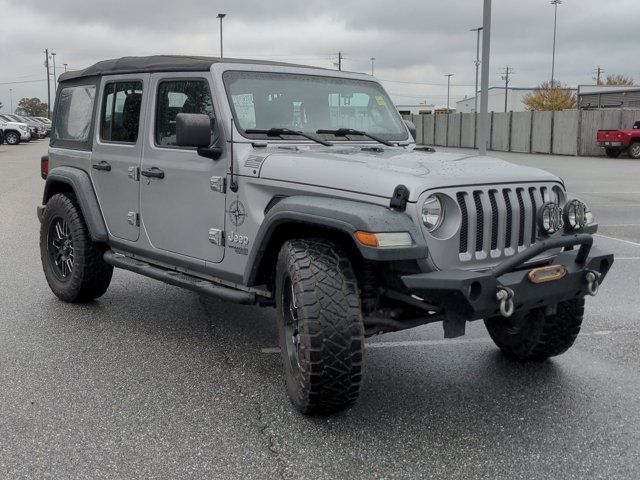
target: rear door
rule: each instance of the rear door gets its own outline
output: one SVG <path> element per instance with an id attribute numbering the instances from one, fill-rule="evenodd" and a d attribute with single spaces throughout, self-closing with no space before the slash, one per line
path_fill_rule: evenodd
<path id="1" fill-rule="evenodd" d="M 139 173 L 142 151 L 146 99 L 149 83 L 149 74 L 138 74 L 103 78 L 98 106 L 97 121 L 91 169 L 91 176 L 109 233 L 113 236 L 124 240 L 137 241 L 139 237 Z"/>
<path id="2" fill-rule="evenodd" d="M 208 73 L 165 73 L 151 75 L 152 109 L 141 169 L 141 211 L 144 228 L 152 245 L 158 249 L 196 259 L 216 263 L 222 261 L 224 254 L 223 233 L 225 213 L 225 192 L 214 185 L 226 177 L 227 163 L 224 159 L 214 160 L 197 155 L 196 149 L 176 146 L 176 116 L 180 113 L 206 114 L 215 119 L 211 86 Z"/>

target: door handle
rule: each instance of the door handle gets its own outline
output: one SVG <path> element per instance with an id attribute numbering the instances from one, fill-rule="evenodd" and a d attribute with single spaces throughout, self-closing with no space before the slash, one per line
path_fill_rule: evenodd
<path id="1" fill-rule="evenodd" d="M 165 176 L 165 172 L 162 170 L 156 167 L 150 167 L 152 168 L 142 170 L 140 173 L 143 176 L 151 178 L 158 178 L 163 179 Z"/>
<path id="2" fill-rule="evenodd" d="M 104 171 L 111 171 L 111 166 L 108 162 L 104 161 L 100 161 L 100 162 L 96 164 L 92 164 L 92 168 L 97 170 Z"/>

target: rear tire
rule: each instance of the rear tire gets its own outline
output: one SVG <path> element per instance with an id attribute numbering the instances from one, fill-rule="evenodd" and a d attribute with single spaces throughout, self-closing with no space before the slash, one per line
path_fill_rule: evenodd
<path id="1" fill-rule="evenodd" d="M 605 153 L 607 157 L 612 158 L 617 158 L 619 157 L 621 153 L 621 149 L 619 148 L 612 147 L 608 147 L 606 148 L 605 149 Z"/>
<path id="2" fill-rule="evenodd" d="M 41 259 L 46 279 L 53 293 L 64 301 L 78 303 L 87 302 L 99 297 L 106 292 L 112 277 L 113 267 L 104 261 L 102 248 L 92 241 L 80 209 L 73 196 L 65 194 L 55 194 L 47 201 L 40 232 L 40 241 Z"/>
<path id="3" fill-rule="evenodd" d="M 17 133 L 13 132 L 7 132 L 5 135 L 5 142 L 9 145 L 18 145 L 20 142 L 20 137 Z"/>
<path id="4" fill-rule="evenodd" d="M 359 395 L 363 365 L 364 343 L 364 329 L 356 278 L 348 258 L 336 245 L 322 239 L 297 239 L 285 242 L 280 251 L 276 271 L 276 292 L 279 334 L 287 391 L 294 406 L 304 414 L 333 414 L 354 405 Z"/>
<path id="5" fill-rule="evenodd" d="M 630 158 L 636 159 L 640 159 L 640 142 L 634 142 L 633 144 L 632 142 L 628 148 L 628 154 Z"/>
<path id="6" fill-rule="evenodd" d="M 493 341 L 507 357 L 523 362 L 532 361 L 542 361 L 550 357 L 562 354 L 572 346 L 579 333 L 583 318 L 585 301 L 582 297 L 559 303 L 557 307 L 557 313 L 552 315 L 545 315 L 541 308 L 520 314 L 515 314 L 512 318 L 496 317 L 484 320 L 486 327 Z"/>

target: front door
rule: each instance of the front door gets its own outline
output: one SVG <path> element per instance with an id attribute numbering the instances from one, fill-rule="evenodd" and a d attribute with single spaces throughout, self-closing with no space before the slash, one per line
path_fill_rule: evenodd
<path id="1" fill-rule="evenodd" d="M 101 83 L 101 88 L 95 133 L 96 138 L 91 158 L 91 177 L 102 212 L 110 235 L 124 240 L 137 241 L 139 237 L 139 184 L 137 174 L 141 161 L 144 125 L 144 109 L 150 77 L 149 73 L 141 75 L 126 75 L 115 77 L 105 77 Z"/>
<path id="2" fill-rule="evenodd" d="M 186 73 L 151 74 L 151 89 L 153 96 L 151 122 L 145 147 L 141 169 L 141 208 L 142 222 L 152 247 L 195 259 L 217 263 L 223 260 L 224 253 L 223 234 L 225 211 L 225 192 L 215 187 L 215 180 L 225 178 L 227 164 L 223 159 L 215 160 L 199 156 L 194 148 L 177 147 L 176 142 L 176 116 L 180 113 L 193 113 L 208 114 L 211 118 L 215 118 L 210 84 L 205 74 Z"/>

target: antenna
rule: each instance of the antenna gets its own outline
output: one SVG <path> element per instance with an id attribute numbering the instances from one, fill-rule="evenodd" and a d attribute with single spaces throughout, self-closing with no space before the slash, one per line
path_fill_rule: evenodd
<path id="1" fill-rule="evenodd" d="M 231 118 L 230 125 L 231 129 L 230 130 L 230 183 L 230 189 L 234 192 L 238 192 L 238 184 L 235 179 L 234 170 L 234 141 L 233 136 L 234 124 L 234 120 L 235 119 Z"/>

